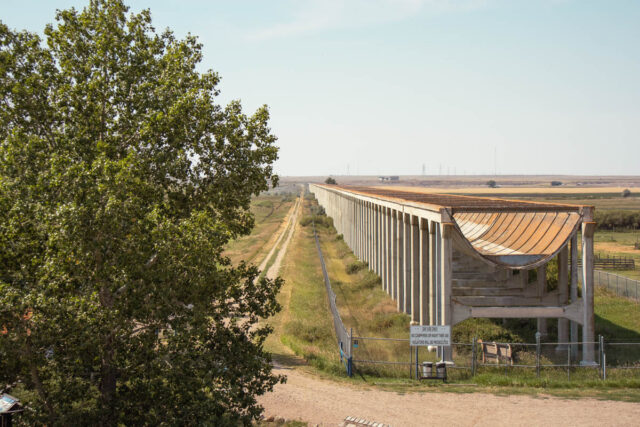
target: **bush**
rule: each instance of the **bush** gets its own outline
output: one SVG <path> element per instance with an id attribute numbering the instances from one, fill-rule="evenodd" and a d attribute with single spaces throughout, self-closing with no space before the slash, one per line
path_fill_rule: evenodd
<path id="1" fill-rule="evenodd" d="M 624 189 L 622 193 L 622 197 L 625 198 L 631 196 L 631 191 L 628 189 Z"/>
<path id="2" fill-rule="evenodd" d="M 628 228 L 636 229 L 640 227 L 640 211 L 610 210 L 605 211 L 595 211 L 595 221 L 597 224 L 597 228 L 601 230 L 608 230 Z"/>
<path id="3" fill-rule="evenodd" d="M 492 188 L 496 188 L 497 186 L 497 184 L 495 180 L 491 180 L 487 181 L 486 185 Z"/>
<path id="4" fill-rule="evenodd" d="M 331 177 L 329 177 L 325 180 L 325 184 L 333 185 L 337 185 L 337 183 L 335 179 Z"/>
<path id="5" fill-rule="evenodd" d="M 562 184 L 562 182 L 560 181 L 551 181 L 551 186 L 561 186 Z"/>
<path id="6" fill-rule="evenodd" d="M 365 262 L 361 261 L 356 261 L 352 263 L 351 263 L 346 266 L 346 272 L 349 274 L 354 274 L 361 270 L 366 268 L 369 265 Z"/>
<path id="7" fill-rule="evenodd" d="M 333 220 L 325 215 L 304 215 L 299 221 L 300 225 L 304 227 L 310 226 L 314 221 L 316 226 L 316 227 L 329 228 L 333 226 Z"/>

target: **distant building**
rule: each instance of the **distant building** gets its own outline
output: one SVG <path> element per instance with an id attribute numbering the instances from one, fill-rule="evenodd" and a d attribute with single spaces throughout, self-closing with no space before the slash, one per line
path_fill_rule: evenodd
<path id="1" fill-rule="evenodd" d="M 379 181 L 383 182 L 386 181 L 399 181 L 399 176 L 379 176 Z"/>

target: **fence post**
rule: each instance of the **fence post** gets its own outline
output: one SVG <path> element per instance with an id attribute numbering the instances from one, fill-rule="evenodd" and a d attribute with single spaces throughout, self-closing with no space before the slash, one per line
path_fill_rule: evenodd
<path id="1" fill-rule="evenodd" d="M 353 373 L 352 350 L 353 352 L 353 335 L 352 328 L 350 328 L 349 339 L 349 352 L 347 362 L 347 371 L 348 377 L 352 377 Z"/>
<path id="2" fill-rule="evenodd" d="M 570 380 L 570 376 L 571 358 L 571 345 L 568 345 L 567 348 L 567 379 Z"/>
<path id="3" fill-rule="evenodd" d="M 603 381 L 604 380 L 606 380 L 606 355 L 604 347 L 604 337 L 601 335 L 599 335 L 600 355 L 601 373 Z"/>
<path id="4" fill-rule="evenodd" d="M 535 335 L 536 341 L 536 370 L 537 376 L 539 379 L 540 375 L 540 357 L 541 349 L 540 340 L 541 334 L 538 330 Z"/>
<path id="5" fill-rule="evenodd" d="M 475 376 L 476 366 L 476 338 L 474 335 L 472 342 L 472 351 L 471 370 L 471 374 L 473 378 Z"/>

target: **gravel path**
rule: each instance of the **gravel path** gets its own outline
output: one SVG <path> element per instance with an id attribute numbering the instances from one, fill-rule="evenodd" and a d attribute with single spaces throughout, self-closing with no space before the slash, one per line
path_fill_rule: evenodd
<path id="1" fill-rule="evenodd" d="M 297 219 L 303 203 L 303 195 L 302 192 L 300 196 L 297 200 L 292 212 L 289 216 L 287 225 L 278 239 L 271 251 L 270 256 L 273 251 L 278 245 L 283 236 L 288 232 L 286 239 L 279 251 L 274 262 L 267 272 L 266 277 L 270 279 L 277 277 L 281 264 L 294 233 L 295 227 L 297 223 Z M 271 258 L 268 254 L 266 261 Z"/>
<path id="2" fill-rule="evenodd" d="M 288 375 L 287 383 L 276 385 L 273 393 L 260 397 L 259 401 L 265 408 L 265 417 L 275 416 L 293 420 L 307 421 L 310 425 L 325 425 L 334 426 L 342 424 L 346 416 L 350 416 L 395 426 L 512 426 L 601 426 L 605 425 L 626 426 L 636 426 L 640 424 L 640 404 L 590 399 L 573 400 L 551 397 L 547 398 L 518 395 L 510 396 L 499 396 L 483 393 L 418 392 L 405 394 L 351 386 L 316 378 L 295 368 L 276 364 L 275 373 Z"/>

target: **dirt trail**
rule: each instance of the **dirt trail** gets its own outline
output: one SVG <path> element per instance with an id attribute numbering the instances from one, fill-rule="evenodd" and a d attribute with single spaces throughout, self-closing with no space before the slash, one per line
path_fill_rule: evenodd
<path id="1" fill-rule="evenodd" d="M 590 399 L 571 400 L 551 397 L 547 398 L 518 395 L 512 396 L 499 396 L 483 393 L 460 394 L 447 392 L 401 393 L 349 386 L 317 378 L 296 369 L 292 366 L 276 365 L 275 373 L 288 376 L 287 384 L 275 385 L 275 391 L 259 398 L 259 403 L 265 407 L 265 417 L 273 416 L 315 424 L 336 426 L 342 423 L 347 415 L 395 426 L 423 426 L 427 425 L 446 426 L 529 426 L 534 425 L 557 426 L 563 425 L 596 426 L 610 425 L 623 426 L 636 426 L 640 417 L 640 404 Z"/>
<path id="2" fill-rule="evenodd" d="M 295 218 L 293 222 L 292 221 L 293 217 L 297 218 L 297 214 L 301 203 L 301 197 L 298 198 L 287 214 L 284 222 L 283 220 L 284 226 L 280 227 L 278 236 L 270 250 L 261 263 L 258 268 L 261 271 L 263 271 L 276 250 L 291 224 L 295 224 Z M 268 274 L 267 272 L 267 277 L 272 278 Z"/>

